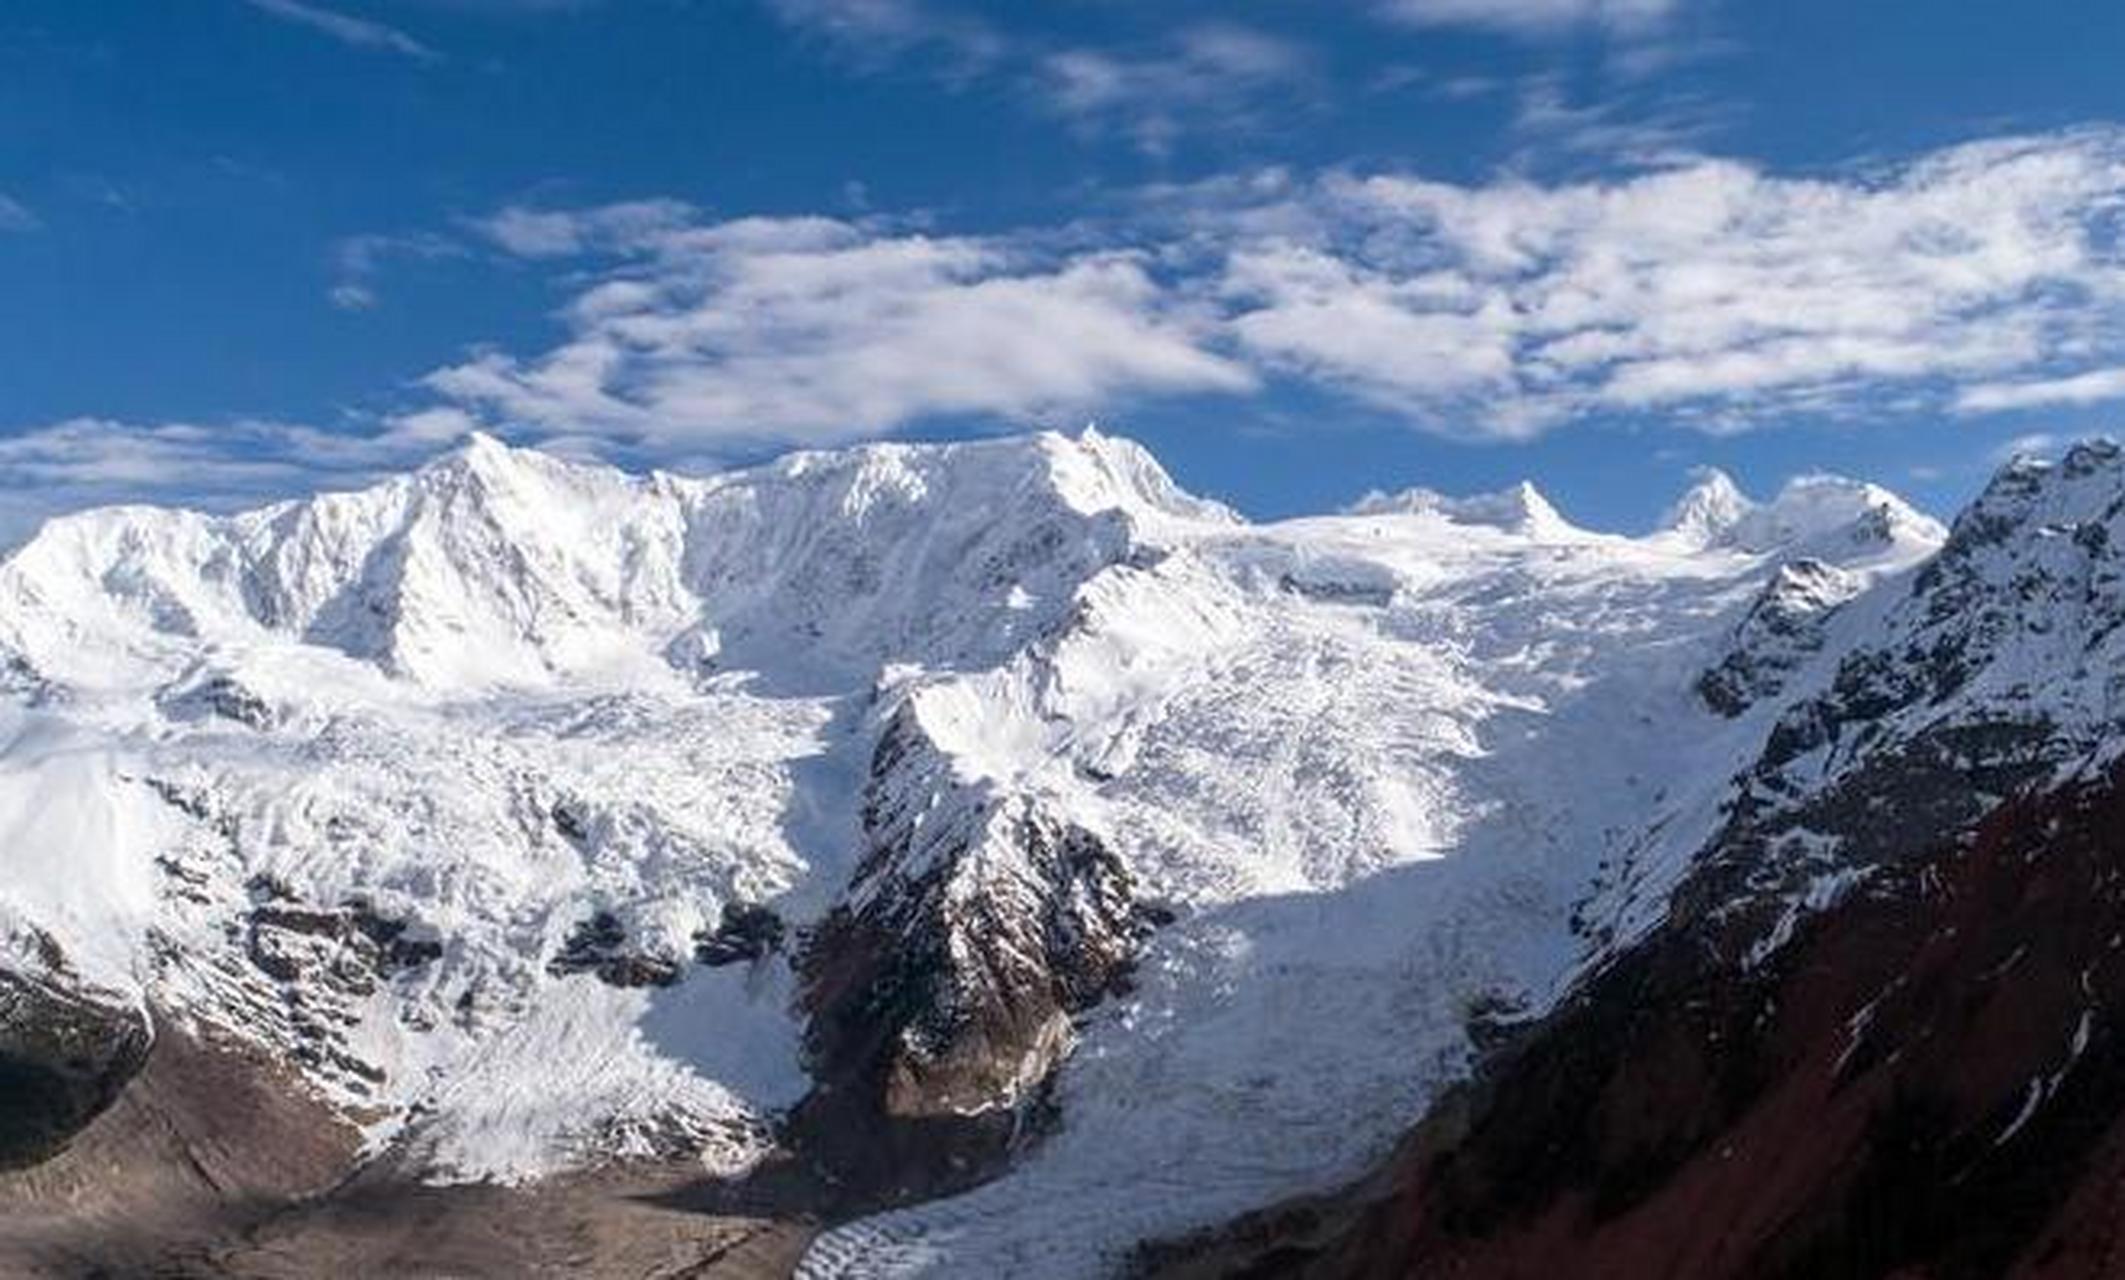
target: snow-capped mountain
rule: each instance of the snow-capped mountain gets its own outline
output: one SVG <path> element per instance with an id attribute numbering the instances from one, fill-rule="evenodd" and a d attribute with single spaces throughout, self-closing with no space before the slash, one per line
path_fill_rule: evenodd
<path id="1" fill-rule="evenodd" d="M 1101 1275 L 1141 1247 L 1361 1175 L 1448 1089 L 1681 918 L 1724 920 L 1737 963 L 1758 964 L 1897 853 L 1882 815 L 1958 830 L 2015 788 L 2086 762 L 2121 720 L 2117 528 L 2125 471 L 2108 445 L 2009 469 L 1949 531 L 1872 485 L 1808 476 L 1759 505 L 1710 474 L 1645 538 L 1580 530 L 1530 486 L 1480 498 L 1375 494 L 1341 515 L 1260 525 L 1180 491 L 1141 447 L 1092 432 L 933 446 L 877 445 L 710 477 L 633 476 L 476 439 L 411 476 L 226 518 L 128 507 L 56 519 L 0 565 L 0 1043 L 60 1104 L 4 1154 L 46 1161 L 175 1042 L 234 1045 L 356 1135 L 338 1178 L 543 1185 L 587 1170 L 672 1161 L 728 1183 L 795 1161 L 832 1221 L 796 1264 L 805 1275 Z"/>
<path id="2" fill-rule="evenodd" d="M 1784 697 L 1722 711 L 1767 725 L 1760 755 L 1737 778 L 1719 830 L 1672 889 L 1668 909 L 1638 943 L 1619 949 L 1361 1182 L 1153 1249 L 1143 1269 L 1163 1275 L 1216 1274 L 1276 1260 L 1310 1275 L 2040 1276 L 2086 1280 L 2117 1274 L 2116 1188 L 2125 1169 L 2116 1136 L 2125 1117 L 2125 932 L 2125 573 L 2115 547 L 2125 528 L 2125 453 L 2095 441 L 2052 463 L 2021 459 L 2000 472 L 1920 570 L 1856 595 L 1819 572 L 1773 581 L 1736 633 L 1770 638 L 1794 685 Z"/>

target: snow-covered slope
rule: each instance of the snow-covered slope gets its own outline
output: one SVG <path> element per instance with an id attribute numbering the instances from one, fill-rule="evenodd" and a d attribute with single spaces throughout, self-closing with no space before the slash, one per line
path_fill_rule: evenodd
<path id="1" fill-rule="evenodd" d="M 587 1145 L 599 1155 L 647 1150 L 652 1134 L 713 1135 L 733 1160 L 757 1147 L 759 1117 L 803 1092 L 784 961 L 705 970 L 673 987 L 619 987 L 550 973 L 573 937 L 609 914 L 624 952 L 675 965 L 729 905 L 782 901 L 801 919 L 839 892 L 852 856 L 869 699 L 896 663 L 936 671 L 995 663 L 1065 613 L 1078 582 L 1128 552 L 1135 524 L 1182 520 L 1216 526 L 1231 517 L 1181 495 L 1127 442 L 1051 437 L 949 448 L 878 447 L 699 481 L 577 467 L 480 438 L 413 476 L 226 519 L 137 508 L 57 519 L 0 568 L 0 637 L 18 692 L 1 712 L 0 822 L 12 836 L 0 897 L 103 982 L 276 1043 L 342 1100 L 375 1110 L 379 1138 L 418 1107 L 426 1159 L 462 1175 L 537 1173 Z M 321 918 L 350 907 L 436 951 L 432 960 L 340 982 L 355 924 Z"/>
<path id="2" fill-rule="evenodd" d="M 1306 1275 L 1686 1274 L 1696 1276 L 1943 1274 L 2114 1275 L 2120 1074 L 2118 885 L 2125 860 L 2125 557 L 2125 450 L 2100 441 L 2003 469 L 1919 571 L 1865 585 L 1846 566 L 1787 564 L 1763 587 L 1698 685 L 1706 702 L 1757 747 L 1680 877 L 1655 843 L 1633 840 L 1613 880 L 1580 907 L 1614 939 L 1575 990 L 1373 1170 L 1334 1194 L 1271 1204 L 1223 1229 L 1166 1241 L 1148 1275 L 1279 1274 L 1300 1260 Z"/>
<path id="3" fill-rule="evenodd" d="M 2107 440 L 2077 445 L 2056 463 L 2024 458 L 2008 465 L 1958 518 L 1939 552 L 1895 588 L 1862 596 L 1826 625 L 1842 633 L 1804 673 L 1781 681 L 1786 697 L 1764 700 L 1742 721 L 1765 720 L 1763 749 L 1743 775 L 1690 906 L 1733 918 L 1744 935 L 1767 908 L 1780 924 L 1750 945 L 1754 955 L 1783 944 L 1796 917 L 1853 886 L 1880 865 L 1908 854 L 1915 832 L 1954 833 L 1968 828 L 2001 801 L 2031 786 L 2055 786 L 2077 773 L 2101 768 L 2125 724 L 2125 453 Z"/>
<path id="4" fill-rule="evenodd" d="M 1760 507 L 1714 484 L 1665 531 L 1637 540 L 1576 529 L 1528 486 L 1484 499 L 1375 498 L 1340 516 L 1256 526 L 1178 491 L 1140 447 L 1090 432 L 943 446 L 872 446 L 703 479 L 628 476 L 477 440 L 409 477 L 229 518 L 127 508 L 58 519 L 0 567 L 0 917 L 17 938 L 48 937 L 85 984 L 265 1043 L 368 1127 L 373 1148 L 433 1178 L 527 1178 L 583 1161 L 682 1152 L 733 1171 L 770 1148 L 785 1114 L 890 1123 L 990 1117 L 1010 1170 L 969 1194 L 871 1217 L 826 1235 L 805 1264 L 810 1275 L 1093 1273 L 1136 1243 L 1347 1176 L 1378 1155 L 1497 1024 L 1542 1012 L 1583 968 L 1660 918 L 1670 889 L 1727 820 L 1733 776 L 1756 765 L 1783 707 L 1827 689 L 1940 541 L 1939 528 L 1876 488 L 1812 478 Z M 1706 674 L 1733 668 L 1739 694 L 1720 705 Z M 1037 1144 L 1023 1122 L 1048 1103 L 1060 1118 Z"/>

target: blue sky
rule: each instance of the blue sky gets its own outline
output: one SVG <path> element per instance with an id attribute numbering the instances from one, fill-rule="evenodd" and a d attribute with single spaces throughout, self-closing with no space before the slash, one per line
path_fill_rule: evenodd
<path id="1" fill-rule="evenodd" d="M 1645 527 L 1697 465 L 1725 465 L 1758 492 L 1807 469 L 1860 473 L 1949 511 L 2012 449 L 2104 428 L 2125 395 L 2125 81 L 2125 7 L 2086 0 L 1948 6 L 1911 0 L 1286 0 L 1248 4 L 856 0 L 16 0 L 0 22 L 0 542 L 56 509 L 131 498 L 225 507 L 405 467 L 471 428 L 633 465 L 720 467 L 800 446 L 1099 423 L 1150 443 L 1184 484 L 1265 517 L 1332 507 L 1372 488 L 1486 489 L 1531 476 L 1583 524 Z"/>

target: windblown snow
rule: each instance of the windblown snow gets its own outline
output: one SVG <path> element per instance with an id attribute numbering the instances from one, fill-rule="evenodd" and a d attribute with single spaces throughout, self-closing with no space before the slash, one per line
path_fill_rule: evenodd
<path id="1" fill-rule="evenodd" d="M 797 933 L 851 892 L 865 779 L 882 725 L 910 713 L 954 783 L 1027 799 L 1100 836 L 1173 919 L 1146 942 L 1132 991 L 1086 1016 L 1055 1086 L 1061 1126 L 1002 1177 L 969 1194 L 852 1224 L 823 1236 L 804 1265 L 809 1276 L 1097 1274 L 1132 1246 L 1358 1172 L 1470 1061 L 1472 1024 L 1537 1015 L 1602 950 L 1646 927 L 1761 743 L 1768 712 L 1722 716 L 1696 681 L 1755 634 L 1743 625 L 1769 586 L 1827 617 L 1828 636 L 1775 654 L 1779 681 L 1819 683 L 1885 583 L 1935 551 L 1942 528 L 1871 485 L 1808 477 L 1761 505 L 1710 476 L 1659 533 L 1634 539 L 1579 530 L 1530 486 L 1485 498 L 1374 495 L 1345 515 L 1261 525 L 1181 492 L 1141 447 L 1091 431 L 941 446 L 877 445 L 710 477 L 633 476 L 476 439 L 411 476 L 227 518 L 130 507 L 55 519 L 0 567 L 0 927 L 52 937 L 85 980 L 284 1051 L 388 1149 L 440 1179 L 526 1179 L 592 1160 L 685 1149 L 720 1171 L 755 1161 L 809 1083 L 787 949 L 731 965 L 694 960 L 728 904 L 769 907 Z M 366 929 L 377 963 L 349 977 L 345 940 Z"/>

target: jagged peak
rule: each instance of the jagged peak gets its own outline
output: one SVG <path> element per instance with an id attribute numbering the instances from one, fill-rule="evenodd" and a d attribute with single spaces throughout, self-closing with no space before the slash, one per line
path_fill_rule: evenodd
<path id="1" fill-rule="evenodd" d="M 1132 438 L 1109 433 L 1089 422 L 1072 435 L 1045 432 L 1042 439 L 1062 449 L 1063 467 L 1069 466 L 1073 457 L 1090 463 L 1103 481 L 1118 493 L 1151 510 L 1184 518 L 1237 522 L 1240 517 L 1223 504 L 1188 493 L 1173 478 L 1152 450 Z"/>
<path id="2" fill-rule="evenodd" d="M 2001 541 L 2010 530 L 2027 525 L 2065 525 L 2110 518 L 2125 501 L 2125 448 L 2108 436 L 2096 436 L 2076 443 L 2055 461 L 2032 453 L 2019 453 L 2000 467 L 1979 495 L 1956 519 L 1952 542 L 1961 545 Z"/>
<path id="3" fill-rule="evenodd" d="M 716 488 L 752 485 L 767 476 L 787 480 L 811 479 L 840 486 L 859 504 L 886 493 L 918 494 L 937 486 L 961 485 L 1000 496 L 1041 488 L 1072 508 L 1088 514 L 1109 509 L 1229 523 L 1239 518 L 1223 505 L 1185 492 L 1148 448 L 1133 440 L 1089 426 L 1072 433 L 1047 431 L 946 442 L 875 442 L 843 448 L 796 451 L 759 466 L 718 474 L 708 482 Z"/>
<path id="4" fill-rule="evenodd" d="M 1485 526 L 1510 532 L 1540 535 L 1571 531 L 1574 527 L 1533 483 L 1523 480 L 1503 490 L 1466 496 L 1450 496 L 1428 488 L 1416 487 L 1392 494 L 1379 491 L 1368 493 L 1347 508 L 1346 514 L 1364 516 L 1395 515 L 1434 515 L 1454 523 Z"/>
<path id="5" fill-rule="evenodd" d="M 412 473 L 412 483 L 431 492 L 453 493 L 477 490 L 488 495 L 512 494 L 528 498 L 554 486 L 586 491 L 649 482 L 602 463 L 565 457 L 541 448 L 513 445 L 486 431 L 471 431 L 450 448 L 430 458 Z"/>
<path id="6" fill-rule="evenodd" d="M 2121 460 L 2125 460 L 2125 450 L 2116 439 L 2107 435 L 2098 435 L 2081 440 L 2071 447 L 2061 460 L 2061 468 L 2068 474 L 2092 474 L 2098 471 L 2118 468 Z"/>
<path id="7" fill-rule="evenodd" d="M 535 449 L 513 447 L 499 437 L 486 431 L 475 430 L 467 433 L 454 444 L 431 457 L 417 468 L 418 474 L 446 477 L 471 476 L 490 476 L 504 474 L 521 465 L 527 456 L 542 456 Z"/>
<path id="8" fill-rule="evenodd" d="M 2039 452 L 2018 451 L 1996 471 L 1992 484 L 1996 485 L 2004 478 L 2057 476 L 2064 479 L 2077 480 L 2104 474 L 2111 471 L 2125 471 L 2125 450 L 2116 439 L 2106 435 L 2096 435 L 2076 441 L 2055 460 Z"/>
<path id="9" fill-rule="evenodd" d="M 1716 546 L 1757 506 L 1724 470 L 1707 466 L 1692 470 L 1692 485 L 1669 509 L 1663 518 L 1659 532 L 1701 546 Z"/>
<path id="10" fill-rule="evenodd" d="M 1695 550 L 1723 550 L 1755 555 L 1776 553 L 1791 557 L 1808 556 L 1844 566 L 1886 555 L 1920 554 L 1941 545 L 1947 531 L 1936 521 L 1884 487 L 1820 471 L 1793 476 L 1768 502 L 1750 499 L 1727 474 L 1713 467 L 1696 471 L 1694 484 L 1674 505 L 1655 536 Z"/>

